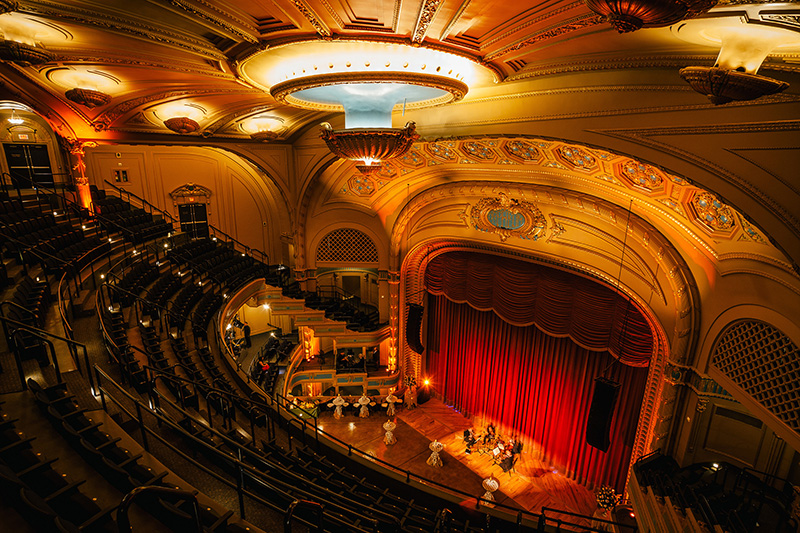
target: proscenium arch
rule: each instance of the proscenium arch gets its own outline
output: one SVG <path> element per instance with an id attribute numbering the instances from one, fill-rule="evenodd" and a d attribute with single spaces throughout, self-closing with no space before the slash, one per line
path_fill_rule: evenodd
<path id="1" fill-rule="evenodd" d="M 669 435 L 656 435 L 657 412 L 662 402 L 662 394 L 664 390 L 664 371 L 668 358 L 668 344 L 667 336 L 658 320 L 637 295 L 631 293 L 623 287 L 615 288 L 597 278 L 571 265 L 560 264 L 556 261 L 550 261 L 483 243 L 445 239 L 417 244 L 407 255 L 403 263 L 400 287 L 404 301 L 399 303 L 399 308 L 406 310 L 406 303 L 418 303 L 421 299 L 426 268 L 431 259 L 448 252 L 457 251 L 478 252 L 517 259 L 547 266 L 571 272 L 593 280 L 623 294 L 633 302 L 645 318 L 653 333 L 653 350 L 633 446 L 627 475 L 629 479 L 633 463 L 640 457 L 667 443 L 661 441 Z M 406 375 L 420 376 L 424 358 L 411 350 L 406 341 L 407 336 L 405 330 L 407 310 L 403 312 L 403 317 L 389 323 L 393 326 L 399 323 L 402 333 L 402 351 L 400 367 Z"/>
<path id="2" fill-rule="evenodd" d="M 691 364 L 699 323 L 699 296 L 689 267 L 671 243 L 648 222 L 634 213 L 629 214 L 627 209 L 597 198 L 585 196 L 586 200 L 613 214 L 613 219 L 605 219 L 609 227 L 622 234 L 628 229 L 627 248 L 648 257 L 659 266 L 662 277 L 672 290 L 672 297 L 661 307 L 668 313 L 671 309 L 673 330 L 666 338 L 670 347 L 670 360 L 680 364 Z M 536 198 L 537 193 L 548 192 L 585 197 L 571 191 L 525 184 L 474 181 L 467 184 L 453 183 L 435 186 L 414 196 L 403 206 L 392 227 L 390 262 L 390 280 L 393 271 L 403 286 L 402 290 L 392 291 L 390 311 L 390 323 L 400 325 L 398 312 L 414 293 L 422 289 L 422 280 L 414 277 L 417 273 L 409 269 L 410 250 L 403 250 L 404 246 L 418 246 L 408 228 L 412 218 L 434 203 L 443 200 L 464 204 L 466 193 L 470 198 L 493 197 L 501 190 L 511 197 Z M 473 230 L 467 239 L 463 234 L 451 238 L 473 243 L 475 247 L 488 246 L 500 248 L 506 252 L 536 258 L 602 281 L 614 289 L 618 284 L 619 272 L 605 271 L 590 263 L 563 259 L 547 252 L 546 248 L 512 247 L 511 241 L 499 247 L 495 236 Z M 653 317 L 658 316 L 658 312 L 645 302 L 649 295 L 638 294 L 633 286 L 627 286 L 621 278 L 619 290 L 648 310 Z M 410 350 L 407 345 L 397 343 L 399 357 L 402 361 Z M 541 207 L 545 202 L 539 201 Z"/>

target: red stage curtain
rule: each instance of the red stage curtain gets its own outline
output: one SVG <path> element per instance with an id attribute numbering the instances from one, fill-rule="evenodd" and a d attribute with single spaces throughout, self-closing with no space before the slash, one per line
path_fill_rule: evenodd
<path id="1" fill-rule="evenodd" d="M 551 337 L 534 326 L 517 327 L 507 323 L 493 313 L 475 310 L 469 306 L 451 302 L 444 296 L 428 296 L 427 370 L 435 389 L 460 411 L 493 420 L 521 436 L 527 452 L 536 453 L 560 471 L 582 482 L 609 485 L 621 493 L 624 487 L 642 399 L 648 373 L 647 368 L 623 365 L 607 352 L 592 352 L 565 338 Z M 585 427 L 593 391 L 594 380 L 610 367 L 608 375 L 621 384 L 610 433 L 611 445 L 606 453 L 586 444 Z"/>
<path id="2" fill-rule="evenodd" d="M 457 303 L 467 303 L 478 310 L 492 310 L 507 322 L 517 326 L 535 325 L 552 336 L 561 337 L 568 336 L 580 346 L 595 351 L 608 351 L 628 365 L 647 366 L 653 354 L 653 337 L 650 327 L 641 312 L 623 296 L 591 280 L 559 270 L 522 261 L 495 256 L 465 252 L 449 252 L 432 259 L 426 270 L 426 288 L 430 294 L 443 295 Z"/>

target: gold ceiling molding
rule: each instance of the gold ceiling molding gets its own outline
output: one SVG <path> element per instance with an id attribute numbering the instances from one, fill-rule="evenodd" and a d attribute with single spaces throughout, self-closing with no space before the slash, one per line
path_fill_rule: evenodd
<path id="1" fill-rule="evenodd" d="M 800 233 L 800 219 L 794 214 L 748 180 L 732 172 L 693 152 L 690 152 L 672 144 L 655 140 L 654 137 L 697 135 L 713 135 L 737 133 L 791 132 L 793 134 L 800 130 L 800 121 L 791 120 L 789 121 L 753 123 L 724 124 L 678 127 L 594 130 L 598 133 L 632 142 L 666 153 L 677 155 L 701 168 L 705 168 L 728 180 L 747 193 L 750 197 L 759 202 L 796 233 Z M 776 242 L 770 238 L 770 242 Z"/>
<path id="2" fill-rule="evenodd" d="M 65 20 L 79 24 L 98 27 L 111 32 L 126 35 L 130 35 L 150 41 L 187 50 L 205 56 L 225 61 L 226 56 L 217 49 L 198 39 L 189 38 L 184 34 L 168 31 L 162 28 L 140 23 L 129 17 L 114 16 L 94 10 L 83 9 L 67 5 L 62 2 L 55 2 L 48 0 L 37 0 L 36 4 L 25 4 L 24 13 L 37 15 L 58 20 Z"/>
<path id="3" fill-rule="evenodd" d="M 439 36 L 439 40 L 445 40 L 448 36 L 450 32 L 453 27 L 460 19 L 466 9 L 469 5 L 471 0 L 462 0 L 458 8 L 454 12 L 450 20 L 445 25 L 442 31 Z"/>
<path id="4" fill-rule="evenodd" d="M 535 24 L 547 21 L 552 20 L 554 16 L 559 15 L 567 11 L 578 8 L 582 13 L 585 12 L 585 5 L 583 0 L 577 1 L 561 5 L 545 12 L 545 14 L 527 20 L 523 23 L 518 25 L 512 30 L 504 32 L 492 38 L 481 43 L 483 49 L 486 49 L 492 45 L 517 33 Z"/>
<path id="5" fill-rule="evenodd" d="M 380 169 L 369 176 L 352 175 L 340 190 L 342 194 L 378 199 L 377 191 L 406 183 L 423 173 L 430 173 L 437 165 L 446 165 L 468 171 L 473 168 L 481 172 L 494 167 L 508 177 L 512 169 L 527 172 L 518 179 L 527 180 L 532 178 L 526 173 L 534 171 L 541 175 L 542 169 L 571 172 L 573 179 L 581 179 L 591 187 L 601 186 L 613 195 L 621 195 L 621 202 L 627 202 L 629 198 L 636 198 L 659 212 L 661 217 L 679 226 L 713 256 L 716 252 L 711 242 L 727 242 L 746 241 L 770 246 L 761 230 L 747 221 L 743 215 L 726 204 L 710 192 L 693 184 L 690 180 L 676 175 L 656 166 L 630 157 L 583 145 L 550 139 L 511 136 L 502 137 L 455 138 L 415 143 L 407 153 L 390 161 L 383 162 Z M 468 187 L 473 182 L 465 182 Z"/>
<path id="6" fill-rule="evenodd" d="M 317 33 L 325 37 L 330 37 L 331 33 L 328 27 L 322 22 L 314 11 L 302 0 L 292 0 L 292 3 L 298 10 L 314 28 Z"/>
<path id="7" fill-rule="evenodd" d="M 18 10 L 19 6 L 18 1 L 14 0 L 0 0 L 0 13 L 7 13 L 12 12 Z"/>
<path id="8" fill-rule="evenodd" d="M 230 89 L 219 88 L 219 89 L 172 91 L 158 93 L 128 100 L 123 102 L 99 116 L 91 123 L 96 131 L 102 131 L 108 129 L 118 118 L 136 108 L 155 101 L 171 99 L 179 99 L 183 97 L 201 96 L 205 96 L 221 94 L 232 94 Z M 247 90 L 243 88 L 239 88 L 234 92 L 239 93 L 256 93 L 259 91 L 253 90 Z"/>
<path id="9" fill-rule="evenodd" d="M 631 68 L 662 68 L 669 69 L 685 67 L 687 63 L 699 64 L 704 63 L 713 64 L 717 55 L 696 55 L 631 56 L 612 58 L 597 58 L 545 63 L 540 65 L 530 64 L 523 69 L 507 77 L 505 81 L 516 81 L 529 78 L 576 72 L 585 72 L 611 69 L 616 70 Z"/>
<path id="10" fill-rule="evenodd" d="M 433 20 L 443 0 L 423 0 L 411 38 L 412 42 L 419 43 L 423 41 L 427 32 L 429 26 Z"/>
<path id="11" fill-rule="evenodd" d="M 509 237 L 524 239 L 537 240 L 545 235 L 547 230 L 547 223 L 545 217 L 535 204 L 522 200 L 511 198 L 501 191 L 496 197 L 483 198 L 478 203 L 471 207 L 467 206 L 459 215 L 466 224 L 477 230 L 498 235 L 501 242 L 505 242 Z"/>
<path id="12" fill-rule="evenodd" d="M 604 18 L 594 13 L 590 14 L 578 16 L 536 33 L 533 35 L 485 56 L 486 61 L 492 61 L 510 53 L 515 52 L 539 42 L 564 35 L 590 27 L 601 24 Z"/>
<path id="13" fill-rule="evenodd" d="M 160 62 L 141 56 L 136 56 L 130 53 L 124 56 L 114 57 L 113 52 L 95 49 L 83 49 L 77 50 L 71 47 L 48 46 L 49 50 L 57 54 L 63 63 L 79 62 L 83 63 L 110 64 L 134 67 L 140 67 L 166 69 L 173 71 L 189 73 L 235 81 L 236 77 L 230 73 L 211 66 L 207 63 L 192 63 L 172 58 L 167 62 Z"/>
<path id="14" fill-rule="evenodd" d="M 341 28 L 345 28 L 345 23 L 339 15 L 333 8 L 327 0 L 319 0 L 334 20 Z"/>
<path id="15" fill-rule="evenodd" d="M 222 20 L 219 16 L 215 16 L 204 10 L 199 9 L 191 5 L 184 0 L 169 0 L 170 4 L 181 9 L 218 27 L 228 33 L 236 36 L 248 42 L 254 43 L 259 42 L 257 38 L 245 32 Z M 227 14 L 208 3 L 200 0 L 194 0 L 201 4 L 206 8 L 210 8 L 222 15 Z M 251 32 L 256 33 L 256 29 L 250 25 L 247 25 L 241 21 L 236 21 L 247 27 Z"/>

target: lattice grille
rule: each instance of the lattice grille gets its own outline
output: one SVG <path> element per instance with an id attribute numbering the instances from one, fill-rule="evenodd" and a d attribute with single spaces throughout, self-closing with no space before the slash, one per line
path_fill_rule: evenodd
<path id="1" fill-rule="evenodd" d="M 766 323 L 753 321 L 744 321 L 733 324 L 721 335 L 712 357 L 712 364 L 729 376 L 734 382 L 789 426 L 796 431 L 800 430 L 800 351 L 796 345 L 780 331 Z"/>
<path id="2" fill-rule="evenodd" d="M 376 246 L 370 237 L 358 230 L 350 228 L 343 228 L 332 231 L 324 237 L 318 246 L 316 255 L 317 261 L 346 262 L 378 262 L 378 256 Z"/>

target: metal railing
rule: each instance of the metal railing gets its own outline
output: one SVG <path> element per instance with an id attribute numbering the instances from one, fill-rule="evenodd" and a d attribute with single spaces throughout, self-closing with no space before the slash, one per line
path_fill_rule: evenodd
<path id="1" fill-rule="evenodd" d="M 231 243 L 236 250 L 252 256 L 264 264 L 269 266 L 269 256 L 264 252 L 256 248 L 248 246 L 213 225 L 209 224 L 209 237 L 213 240 L 221 240 Z M 127 201 L 130 205 L 136 205 L 130 200 L 134 199 L 141 204 L 141 208 L 147 210 L 151 213 L 156 212 L 162 215 L 172 223 L 174 228 L 180 229 L 180 222 L 169 213 L 158 208 L 146 200 L 131 192 L 118 187 L 108 180 L 104 180 L 106 184 L 110 186 L 112 190 L 116 192 L 122 200 Z"/>

